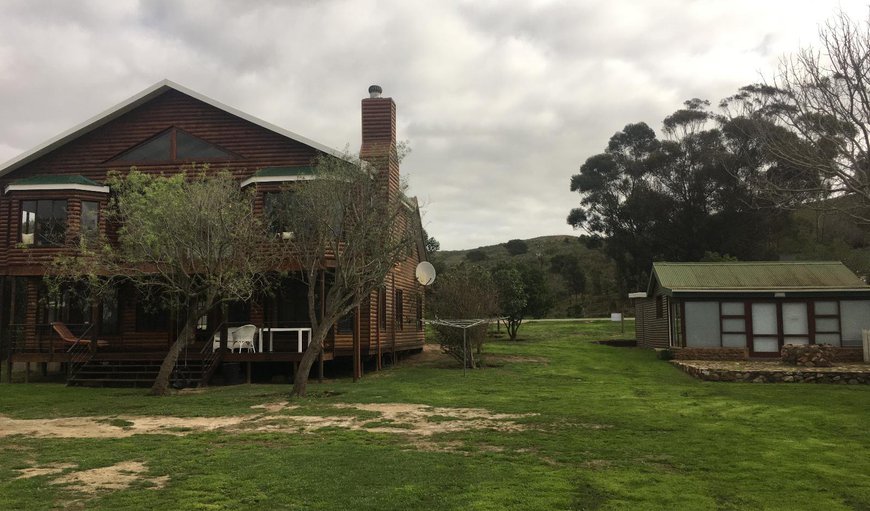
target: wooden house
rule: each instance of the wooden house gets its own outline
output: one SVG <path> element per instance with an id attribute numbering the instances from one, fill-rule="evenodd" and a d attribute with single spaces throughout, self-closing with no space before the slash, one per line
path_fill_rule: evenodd
<path id="1" fill-rule="evenodd" d="M 0 355 L 11 369 L 13 363 L 31 364 L 70 363 L 72 356 L 49 324 L 60 320 L 77 336 L 98 324 L 99 336 L 107 342 L 87 362 L 94 368 L 114 367 L 116 380 L 148 380 L 180 329 L 179 320 L 169 313 L 144 307 L 133 289 L 119 288 L 117 294 L 96 305 L 72 298 L 48 299 L 42 281 L 45 264 L 63 250 L 65 243 L 90 231 L 106 233 L 107 225 L 101 211 L 107 207 L 110 190 L 104 183 L 109 170 L 124 171 L 132 166 L 149 173 L 172 173 L 190 162 L 209 163 L 212 169 L 229 170 L 242 187 L 255 187 L 255 210 L 263 212 L 265 197 L 288 182 L 309 180 L 313 161 L 323 154 L 341 157 L 338 151 L 266 122 L 169 81 L 162 81 L 87 121 L 0 166 Z M 352 356 L 357 373 L 366 357 L 380 359 L 385 355 L 423 347 L 423 291 L 414 278 L 415 266 L 427 256 L 421 237 L 412 255 L 395 267 L 383 284 L 351 317 L 341 320 L 328 339 L 320 362 Z M 299 362 L 309 333 L 305 287 L 289 278 L 278 292 L 214 312 L 201 321 L 198 344 L 183 355 L 185 363 L 199 364 L 197 378 L 210 374 L 217 362 L 211 341 L 221 335 L 226 343 L 227 329 L 246 324 L 256 325 L 260 335 L 255 347 L 221 355 L 223 362 L 248 362 L 249 376 L 252 362 Z M 383 181 L 390 194 L 399 194 L 399 163 L 383 156 L 396 146 L 396 105 L 391 98 L 380 96 L 380 87 L 373 86 L 362 103 L 362 159 L 390 161 L 380 170 L 389 174 Z M 403 197 L 408 219 L 422 232 L 416 199 Z M 107 380 L 108 376 L 95 369 L 94 380 Z"/>
<path id="2" fill-rule="evenodd" d="M 636 334 L 639 347 L 670 348 L 678 359 L 739 359 L 778 357 L 783 344 L 830 344 L 836 348 L 837 356 L 841 361 L 861 361 L 862 329 L 870 329 L 870 287 L 840 262 L 731 262 L 687 263 L 655 262 L 646 294 L 636 297 Z"/>

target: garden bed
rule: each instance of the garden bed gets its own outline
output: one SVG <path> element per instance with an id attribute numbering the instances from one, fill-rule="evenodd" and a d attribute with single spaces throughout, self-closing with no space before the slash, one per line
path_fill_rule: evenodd
<path id="1" fill-rule="evenodd" d="M 802 367 L 786 365 L 778 361 L 717 361 L 695 360 L 672 360 L 672 364 L 690 375 L 703 380 L 762 383 L 818 383 L 841 384 L 870 384 L 870 364 L 858 363 L 844 363 L 829 367 Z"/>

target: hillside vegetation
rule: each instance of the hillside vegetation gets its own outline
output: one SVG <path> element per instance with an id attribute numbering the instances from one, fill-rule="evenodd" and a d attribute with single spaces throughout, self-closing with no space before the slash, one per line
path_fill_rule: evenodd
<path id="1" fill-rule="evenodd" d="M 463 262 L 477 264 L 490 270 L 503 263 L 538 266 L 545 272 L 548 287 L 553 299 L 553 306 L 546 317 L 554 318 L 575 317 L 602 317 L 621 310 L 623 299 L 616 287 L 614 263 L 598 248 L 587 248 L 585 238 L 563 235 L 537 237 L 526 240 L 513 240 L 505 243 L 468 250 L 440 251 L 432 255 L 432 261 L 438 271 L 442 272 Z"/>

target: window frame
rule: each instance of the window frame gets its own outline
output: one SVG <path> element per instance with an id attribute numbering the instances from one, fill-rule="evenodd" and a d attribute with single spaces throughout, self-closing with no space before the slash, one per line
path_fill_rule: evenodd
<path id="1" fill-rule="evenodd" d="M 66 242 L 67 235 L 69 232 L 69 199 L 65 198 L 61 199 L 53 198 L 28 198 L 19 200 L 18 231 L 18 242 L 32 248 L 51 248 L 62 247 Z M 42 222 L 40 220 L 40 203 L 51 203 L 49 209 L 52 213 L 50 221 L 63 226 L 62 240 L 52 242 L 40 234 Z M 55 203 L 63 203 L 63 220 L 61 223 L 54 215 L 58 210 Z M 34 207 L 31 220 L 25 218 L 26 210 L 26 204 L 32 203 Z M 32 232 L 26 233 L 25 226 L 32 221 Z M 26 235 L 32 235 L 32 240 L 29 244 L 24 237 Z M 42 242 L 39 240 L 45 240 L 49 242 Z"/>

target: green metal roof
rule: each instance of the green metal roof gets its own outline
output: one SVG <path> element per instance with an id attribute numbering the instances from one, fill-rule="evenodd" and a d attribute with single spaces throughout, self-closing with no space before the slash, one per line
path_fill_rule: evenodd
<path id="1" fill-rule="evenodd" d="M 840 262 L 802 262 L 731 262 L 685 263 L 661 262 L 653 263 L 653 277 L 665 291 L 678 292 L 753 291 L 821 291 L 847 290 L 868 291 L 870 287 Z"/>
<path id="2" fill-rule="evenodd" d="M 265 167 L 258 170 L 254 175 L 254 177 L 275 177 L 284 176 L 307 175 L 313 175 L 315 170 L 312 166 L 277 166 L 275 167 Z"/>
<path id="3" fill-rule="evenodd" d="M 98 183 L 81 175 L 39 175 L 15 180 L 10 184 L 17 185 L 78 185 L 103 186 Z"/>

